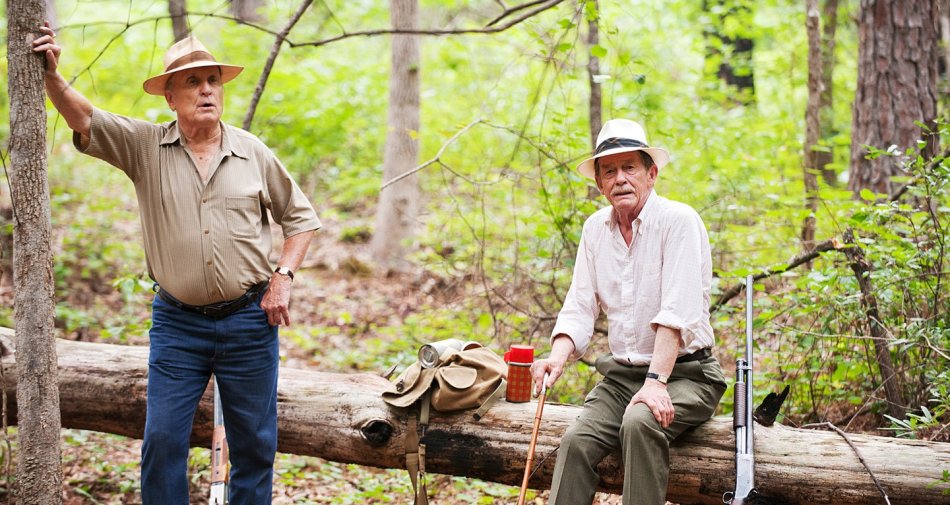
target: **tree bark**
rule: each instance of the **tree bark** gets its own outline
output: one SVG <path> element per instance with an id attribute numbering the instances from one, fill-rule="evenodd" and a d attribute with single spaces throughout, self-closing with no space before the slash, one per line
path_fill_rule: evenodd
<path id="1" fill-rule="evenodd" d="M 803 151 L 803 177 L 805 192 L 805 206 L 809 213 L 804 220 L 802 231 L 802 240 L 803 250 L 810 251 L 815 247 L 816 215 L 818 204 L 818 153 L 816 149 L 821 135 L 820 112 L 820 103 L 822 91 L 822 58 L 820 21 L 821 17 L 817 0 L 806 0 L 806 29 L 808 37 L 808 97 L 805 116 L 806 120 L 806 130 Z M 806 267 L 810 270 L 810 261 Z"/>
<path id="2" fill-rule="evenodd" d="M 415 34 L 393 34 L 392 39 L 391 68 L 387 130 L 383 167 L 383 184 L 413 169 L 418 163 L 419 154 L 420 108 L 420 36 Z M 413 174 L 381 190 L 375 220 L 375 228 L 370 247 L 373 260 L 386 271 L 402 270 L 407 266 L 405 242 L 413 236 L 419 205 L 420 192 L 418 175 Z M 416 30 L 418 26 L 418 0 L 391 0 L 392 27 L 396 30 Z"/>
<path id="3" fill-rule="evenodd" d="M 590 94 L 589 99 L 589 113 L 590 135 L 592 151 L 597 149 L 596 140 L 602 126 L 602 87 L 599 81 L 600 70 L 599 57 L 593 53 L 592 48 L 599 45 L 599 8 L 597 0 L 592 0 L 593 9 L 596 14 L 588 20 L 588 31 L 587 42 L 589 59 L 587 64 Z"/>
<path id="4" fill-rule="evenodd" d="M 373 374 L 341 374 L 281 368 L 278 387 L 279 451 L 318 457 L 333 461 L 385 468 L 404 468 L 407 409 L 391 408 L 380 399 L 389 382 Z M 781 503 L 854 505 L 877 502 L 879 495 L 872 479 L 846 441 L 835 433 L 795 429 L 776 425 L 770 428 L 755 426 L 756 488 Z M 58 341 L 64 426 L 141 438 L 144 426 L 147 359 L 147 347 Z M 512 404 L 501 400 L 478 422 L 468 412 L 449 414 L 434 412 L 425 438 L 429 472 L 466 476 L 512 485 L 521 483 L 535 412 L 535 403 Z M 668 499 L 681 504 L 720 504 L 722 493 L 733 488 L 734 442 L 731 419 L 718 416 L 677 440 L 672 449 Z M 928 488 L 950 463 L 950 444 L 858 435 L 849 436 L 894 503 L 934 504 L 947 503 L 939 487 Z M 530 482 L 533 489 L 549 488 L 558 442 L 581 408 L 575 406 L 550 404 L 544 409 L 535 460 L 540 467 Z M 211 439 L 212 399 L 209 388 L 196 415 L 192 444 L 207 447 Z M 599 464 L 601 490 L 618 494 L 622 486 L 622 466 L 616 453 Z M 10 370 L 14 365 L 6 355 L 2 367 Z M 11 393 L 17 384 L 8 382 L 4 387 Z M 10 405 L 11 419 L 15 419 L 16 405 Z M 11 334 L 10 330 L 0 328 L 0 334 Z"/>
<path id="5" fill-rule="evenodd" d="M 256 22 L 262 20 L 263 18 L 259 12 L 259 10 L 262 6 L 262 0 L 231 0 L 231 10 L 234 17 L 246 22 Z"/>
<path id="6" fill-rule="evenodd" d="M 190 30 L 187 17 L 187 11 L 186 0 L 168 0 L 168 5 L 169 13 L 171 17 L 174 37 L 176 42 L 184 39 L 190 34 Z"/>
<path id="7" fill-rule="evenodd" d="M 863 188 L 890 195 L 896 187 L 891 185 L 891 176 L 904 174 L 899 161 L 904 157 L 880 156 L 872 160 L 866 158 L 868 145 L 881 150 L 895 144 L 900 152 L 917 147 L 917 141 L 922 138 L 926 144 L 920 151 L 925 159 L 937 154 L 939 138 L 936 134 L 923 133 L 917 122 L 921 122 L 934 132 L 937 109 L 936 83 L 937 79 L 939 0 L 861 0 L 859 25 L 858 81 L 853 111 L 851 166 L 849 189 L 857 196 Z"/>
<path id="8" fill-rule="evenodd" d="M 821 137 L 825 142 L 822 150 L 816 153 L 816 167 L 826 184 L 833 187 L 838 186 L 837 174 L 833 168 L 829 166 L 834 161 L 834 144 L 832 140 L 837 131 L 834 121 L 833 96 L 833 76 L 836 58 L 835 57 L 838 0 L 824 0 L 823 15 L 821 61 L 821 82 L 822 82 L 819 107 Z"/>
<path id="9" fill-rule="evenodd" d="M 14 215 L 13 263 L 14 277 L 14 305 L 18 355 L 16 377 L 20 386 L 17 390 L 17 404 L 21 406 L 17 474 L 19 504 L 61 504 L 62 471 L 61 464 L 59 396 L 57 385 L 57 358 L 55 349 L 50 204 L 47 174 L 46 133 L 46 108 L 44 84 L 44 55 L 32 52 L 32 41 L 38 36 L 45 17 L 44 0 L 10 0 L 7 6 L 9 79 L 8 83 L 10 136 L 9 149 L 11 162 L 10 181 Z M 15 376 L 12 369 L 5 372 L 5 378 Z"/>
<path id="10" fill-rule="evenodd" d="M 755 101 L 753 58 L 754 42 L 751 38 L 724 33 L 725 19 L 732 16 L 752 17 L 748 5 L 720 0 L 703 0 L 703 8 L 712 24 L 703 31 L 706 45 L 707 68 L 724 84 L 735 87 L 739 91 L 738 102 L 749 105 Z"/>

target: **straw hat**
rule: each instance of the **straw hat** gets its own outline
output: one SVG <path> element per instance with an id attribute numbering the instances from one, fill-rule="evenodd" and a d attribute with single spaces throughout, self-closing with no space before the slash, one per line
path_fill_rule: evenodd
<path id="1" fill-rule="evenodd" d="M 143 84 L 143 88 L 147 93 L 160 96 L 164 95 L 165 86 L 167 81 L 173 73 L 193 68 L 200 67 L 216 66 L 221 68 L 221 78 L 222 84 L 230 81 L 240 73 L 244 67 L 217 62 L 214 57 L 196 37 L 189 36 L 170 47 L 165 54 L 164 59 L 165 71 L 161 74 L 147 79 Z"/>
<path id="2" fill-rule="evenodd" d="M 624 119 L 615 119 L 605 122 L 597 138 L 597 146 L 593 156 L 580 163 L 577 167 L 578 172 L 586 177 L 594 179 L 594 160 L 610 155 L 635 151 L 646 151 L 652 158 L 658 169 L 662 168 L 670 162 L 669 154 L 663 148 L 650 147 L 647 142 L 645 132 L 641 125 L 633 121 Z"/>

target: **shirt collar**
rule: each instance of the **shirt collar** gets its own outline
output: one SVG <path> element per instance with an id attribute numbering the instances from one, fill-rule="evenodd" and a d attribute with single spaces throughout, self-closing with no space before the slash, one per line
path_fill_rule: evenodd
<path id="1" fill-rule="evenodd" d="M 233 155 L 243 159 L 249 159 L 241 143 L 232 141 L 232 134 L 226 124 L 222 122 L 220 124 L 222 131 L 222 139 L 221 148 L 224 156 Z M 180 144 L 181 138 L 180 130 L 176 120 L 168 124 L 168 129 L 160 142 L 160 145 L 171 145 L 176 143 Z"/>
<path id="2" fill-rule="evenodd" d="M 648 195 L 647 200 L 634 222 L 639 221 L 643 223 L 648 216 L 653 212 L 657 204 L 657 199 L 655 189 L 652 189 Z M 610 212 L 605 217 L 605 224 L 611 227 L 620 226 L 616 215 L 616 211 L 611 207 Z"/>

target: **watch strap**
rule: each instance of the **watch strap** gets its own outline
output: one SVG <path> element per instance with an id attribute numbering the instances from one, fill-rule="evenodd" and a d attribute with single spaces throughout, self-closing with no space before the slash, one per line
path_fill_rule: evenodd
<path id="1" fill-rule="evenodd" d="M 653 372 L 649 372 L 645 375 L 647 379 L 653 379 L 663 384 L 667 384 L 668 380 L 669 377 L 665 375 L 661 375 Z"/>
<path id="2" fill-rule="evenodd" d="M 294 278 L 294 273 L 290 268 L 283 266 L 281 266 L 275 269 L 275 273 L 288 276 L 293 282 Z"/>

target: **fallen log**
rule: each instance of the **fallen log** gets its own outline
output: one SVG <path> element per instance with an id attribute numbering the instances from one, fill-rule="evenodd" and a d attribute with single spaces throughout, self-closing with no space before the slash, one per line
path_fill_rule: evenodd
<path id="1" fill-rule="evenodd" d="M 407 410 L 389 407 L 379 397 L 388 382 L 373 374 L 343 374 L 281 368 L 279 386 L 279 451 L 318 457 L 328 460 L 384 468 L 404 468 Z M 880 492 L 846 440 L 836 433 L 775 426 L 768 428 L 755 426 L 756 488 L 779 504 L 852 504 L 883 503 Z M 144 424 L 148 348 L 59 340 L 58 345 L 62 427 L 91 430 L 141 438 Z M 521 482 L 535 411 L 535 404 L 513 404 L 501 401 L 480 421 L 474 421 L 470 413 L 444 414 L 434 413 L 426 435 L 428 471 L 476 478 L 517 486 Z M 907 440 L 855 434 L 849 436 L 893 503 L 946 504 L 950 499 L 941 492 L 947 484 L 933 485 L 950 466 L 950 444 Z M 682 504 L 721 504 L 722 493 L 733 488 L 734 449 L 731 419 L 717 417 L 677 440 L 671 452 L 671 475 L 667 498 Z M 545 407 L 535 460 L 542 465 L 530 481 L 533 489 L 549 488 L 559 438 L 578 413 L 580 407 L 551 404 Z M 196 415 L 192 444 L 207 447 L 211 438 L 212 400 L 209 389 Z M 617 455 L 610 455 L 599 467 L 602 490 L 619 494 L 622 483 L 622 468 Z M 15 422 L 16 370 L 12 354 L 5 348 L 2 362 L 10 421 Z M 8 346 L 13 331 L 0 327 L 0 339 Z"/>

